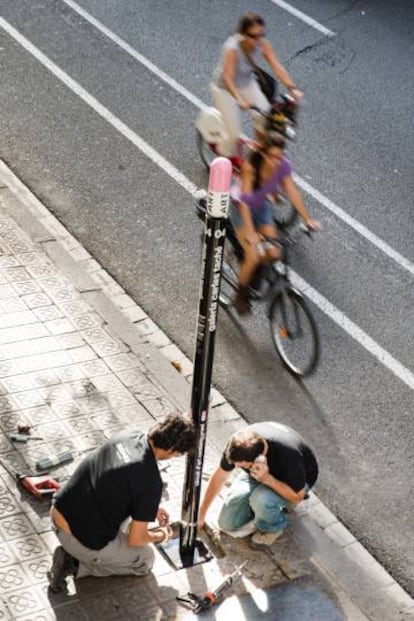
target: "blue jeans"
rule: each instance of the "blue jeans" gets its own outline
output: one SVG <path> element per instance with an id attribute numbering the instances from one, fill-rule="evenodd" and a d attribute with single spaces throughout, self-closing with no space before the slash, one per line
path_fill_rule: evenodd
<path id="1" fill-rule="evenodd" d="M 287 517 L 283 510 L 289 506 L 289 502 L 266 486 L 256 481 L 243 471 L 237 477 L 231 486 L 223 504 L 218 520 L 218 524 L 221 529 L 228 531 L 234 531 L 254 519 L 256 529 L 261 532 L 275 532 L 283 530 L 287 524 Z"/>

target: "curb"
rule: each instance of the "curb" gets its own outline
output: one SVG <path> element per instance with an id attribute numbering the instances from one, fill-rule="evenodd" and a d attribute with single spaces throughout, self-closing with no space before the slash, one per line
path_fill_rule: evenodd
<path id="1" fill-rule="evenodd" d="M 185 411 L 189 409 L 193 363 L 148 316 L 145 312 L 100 265 L 49 211 L 0 158 L 0 200 L 5 211 L 43 250 L 72 282 L 90 305 L 104 318 L 110 328 L 135 353 L 155 384 L 159 385 L 167 392 L 177 408 Z M 313 546 L 313 559 L 348 595 L 372 621 L 389 621 L 414 619 L 414 601 L 410 596 L 375 559 L 312 491 L 305 507 L 298 507 L 295 512 L 295 536 L 302 547 L 309 547 L 309 540 Z M 212 435 L 216 426 L 221 430 L 220 437 L 215 437 L 218 451 L 223 447 L 223 423 L 227 424 L 230 433 L 247 424 L 219 391 L 212 387 L 209 406 L 214 412 L 214 418 L 209 425 Z"/>

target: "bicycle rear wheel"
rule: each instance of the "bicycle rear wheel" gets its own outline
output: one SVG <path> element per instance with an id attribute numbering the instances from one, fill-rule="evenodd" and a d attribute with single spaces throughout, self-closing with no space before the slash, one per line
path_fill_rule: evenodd
<path id="1" fill-rule="evenodd" d="M 269 311 L 269 319 L 273 343 L 281 360 L 290 372 L 299 377 L 304 377 L 310 374 L 316 367 L 319 357 L 319 337 L 315 322 L 308 306 L 300 293 L 291 288 L 287 288 L 277 293 L 272 302 Z"/>
<path id="2" fill-rule="evenodd" d="M 203 137 L 199 130 L 196 130 L 196 138 L 197 146 L 201 160 L 209 172 L 211 163 L 217 156 Z"/>

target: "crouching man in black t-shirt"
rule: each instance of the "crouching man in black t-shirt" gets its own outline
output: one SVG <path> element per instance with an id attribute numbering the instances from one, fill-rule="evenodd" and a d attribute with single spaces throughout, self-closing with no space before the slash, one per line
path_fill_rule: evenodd
<path id="1" fill-rule="evenodd" d="M 235 537 L 242 537 L 252 534 L 251 545 L 256 548 L 272 545 L 280 535 L 287 524 L 287 512 L 305 498 L 309 489 L 315 484 L 318 474 L 318 466 L 315 456 L 299 434 L 287 426 L 273 422 L 265 422 L 252 425 L 232 436 L 226 446 L 219 466 L 210 479 L 199 511 L 199 526 L 203 525 L 208 508 L 235 467 L 242 468 L 242 472 L 235 478 L 225 499 L 218 520 L 220 529 Z"/>
<path id="2" fill-rule="evenodd" d="M 195 449 L 195 432 L 192 422 L 183 414 L 169 414 L 146 434 L 142 432 L 119 432 L 103 445 L 84 458 L 66 485 L 55 495 L 51 515 L 54 529 L 61 544 L 54 552 L 52 568 L 48 573 L 49 586 L 56 593 L 66 588 L 66 578 L 71 575 L 75 577 L 135 574 L 139 576 L 150 572 L 154 559 L 154 552 L 148 544 L 168 541 L 172 534 L 167 512 L 159 507 L 162 491 L 162 481 L 156 460 L 163 460 L 182 455 Z M 158 519 L 159 528 L 148 531 L 148 523 Z"/>

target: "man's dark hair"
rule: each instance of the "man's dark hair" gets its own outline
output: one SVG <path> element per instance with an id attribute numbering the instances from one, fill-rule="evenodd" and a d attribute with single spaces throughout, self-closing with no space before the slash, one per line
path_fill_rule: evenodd
<path id="1" fill-rule="evenodd" d="M 248 12 L 243 14 L 239 21 L 237 29 L 238 33 L 243 35 L 247 33 L 252 26 L 258 25 L 264 27 L 265 23 L 262 17 L 252 12 Z"/>
<path id="2" fill-rule="evenodd" d="M 235 434 L 230 440 L 227 446 L 226 453 L 227 460 L 232 463 L 244 461 L 249 462 L 253 462 L 259 455 L 263 453 L 265 446 L 263 438 L 253 431 L 247 430 Z"/>
<path id="3" fill-rule="evenodd" d="M 174 450 L 181 454 L 194 452 L 196 447 L 196 432 L 193 423 L 187 415 L 176 412 L 165 415 L 164 419 L 154 425 L 148 432 L 148 437 L 153 443 L 155 447 L 166 450 Z"/>

